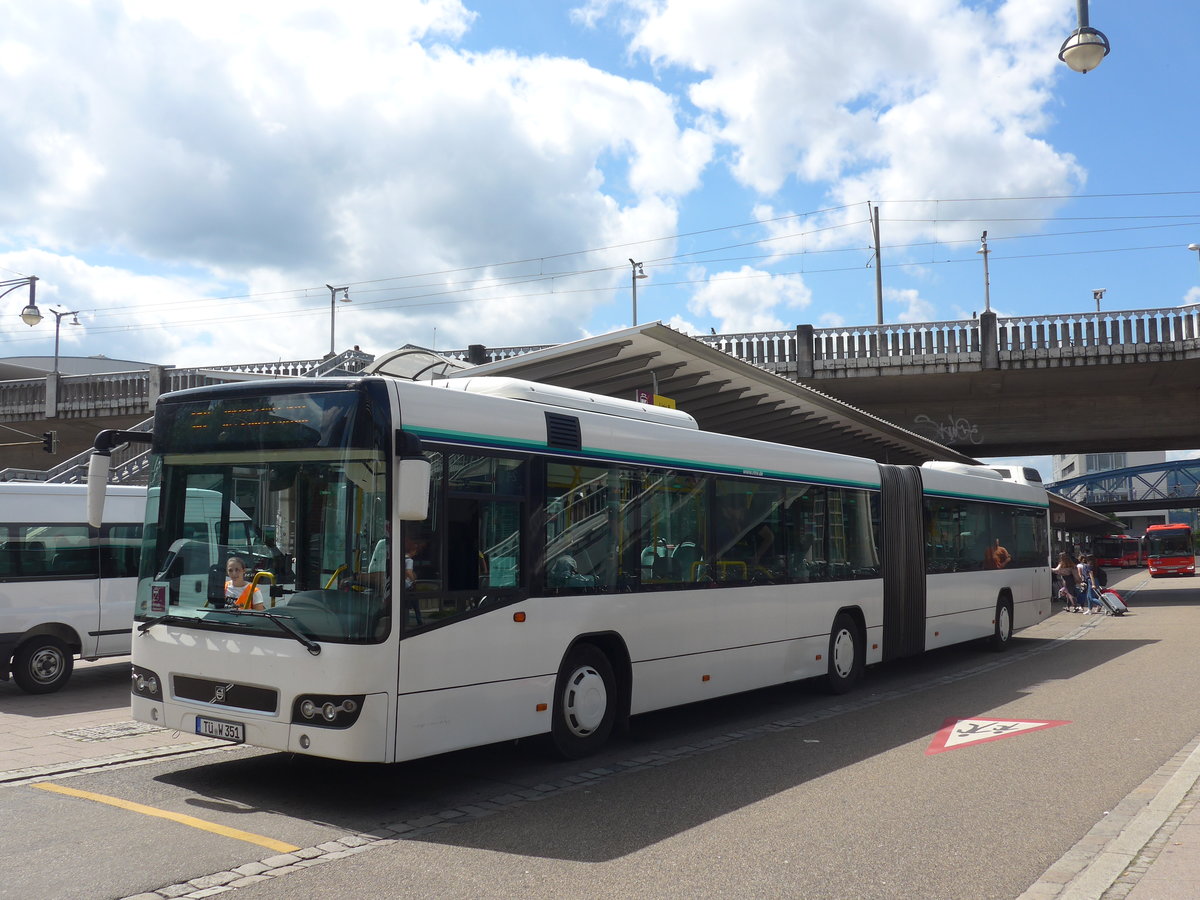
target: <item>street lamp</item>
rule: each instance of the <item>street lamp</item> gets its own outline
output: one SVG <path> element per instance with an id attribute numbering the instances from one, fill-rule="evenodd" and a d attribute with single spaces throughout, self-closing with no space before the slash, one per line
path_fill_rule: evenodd
<path id="1" fill-rule="evenodd" d="M 1190 243 L 1187 249 L 1190 251 L 1194 251 L 1198 253 L 1198 261 L 1200 261 L 1200 243 Z"/>
<path id="2" fill-rule="evenodd" d="M 987 232 L 985 229 L 981 236 L 981 248 L 976 252 L 983 255 L 983 263 L 985 287 L 985 312 L 990 312 L 990 281 L 988 267 L 988 261 Z"/>
<path id="3" fill-rule="evenodd" d="M 36 281 L 38 280 L 36 276 L 30 276 L 22 278 L 0 281 L 0 288 L 8 288 L 0 293 L 0 298 L 23 286 L 29 286 L 29 302 L 20 314 L 21 320 L 31 327 L 41 321 L 42 315 L 35 302 Z"/>
<path id="4" fill-rule="evenodd" d="M 330 347 L 330 358 L 335 354 L 335 315 L 337 295 L 341 292 L 341 302 L 347 303 L 352 302 L 348 294 L 349 286 L 336 287 L 326 284 L 331 293 Z"/>
<path id="5" fill-rule="evenodd" d="M 59 341 L 61 321 L 64 317 L 69 315 L 75 317 L 71 324 L 77 326 L 80 324 L 77 318 L 78 311 L 64 311 L 50 310 L 56 319 L 55 326 L 55 336 L 54 365 L 53 372 L 56 376 L 59 372 Z"/>
<path id="6" fill-rule="evenodd" d="M 1096 303 L 1097 314 L 1101 312 L 1101 301 L 1107 289 L 1096 289 L 1092 291 L 1094 299 Z"/>
<path id="7" fill-rule="evenodd" d="M 1078 26 L 1061 45 L 1058 57 L 1076 72 L 1085 73 L 1097 67 L 1110 50 L 1109 41 L 1103 33 L 1089 26 L 1088 21 L 1088 0 L 1077 0 L 1077 8 Z"/>
<path id="8" fill-rule="evenodd" d="M 631 270 L 632 304 L 632 324 L 637 325 L 637 289 L 636 282 L 640 279 L 644 279 L 648 277 L 644 272 L 642 262 L 636 262 L 630 258 Z"/>

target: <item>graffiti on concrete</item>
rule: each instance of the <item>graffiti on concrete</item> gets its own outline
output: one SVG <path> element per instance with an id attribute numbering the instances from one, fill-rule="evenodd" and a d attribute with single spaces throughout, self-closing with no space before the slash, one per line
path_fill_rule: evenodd
<path id="1" fill-rule="evenodd" d="M 939 422 L 923 414 L 914 417 L 914 424 L 927 433 L 932 432 L 932 436 L 942 444 L 982 444 L 982 438 L 979 434 L 979 427 L 963 417 L 947 416 L 945 422 Z"/>

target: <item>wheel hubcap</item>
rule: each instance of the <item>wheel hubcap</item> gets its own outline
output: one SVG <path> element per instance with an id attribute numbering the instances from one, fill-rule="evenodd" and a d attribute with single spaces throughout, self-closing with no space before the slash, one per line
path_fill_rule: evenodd
<path id="1" fill-rule="evenodd" d="M 39 651 L 31 657 L 29 667 L 31 675 L 39 682 L 46 683 L 54 681 L 59 675 L 63 666 L 63 660 L 61 654 L 50 648 L 46 648 Z"/>
<path id="2" fill-rule="evenodd" d="M 834 669 L 838 676 L 844 678 L 849 676 L 853 670 L 854 664 L 854 639 L 848 630 L 843 629 L 837 633 L 834 641 L 833 652 L 833 663 Z"/>
<path id="3" fill-rule="evenodd" d="M 603 678 L 596 669 L 590 666 L 585 666 L 575 670 L 568 681 L 563 696 L 563 708 L 565 721 L 570 732 L 578 737 L 588 737 L 602 724 L 607 708 L 607 692 Z"/>

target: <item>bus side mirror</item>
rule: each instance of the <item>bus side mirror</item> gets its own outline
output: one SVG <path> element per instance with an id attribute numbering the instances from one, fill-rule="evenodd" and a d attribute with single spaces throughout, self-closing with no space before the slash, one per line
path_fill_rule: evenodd
<path id="1" fill-rule="evenodd" d="M 401 521 L 419 521 L 427 518 L 429 501 L 431 469 L 429 461 L 423 458 L 400 459 L 397 468 L 396 515 Z"/>
<path id="2" fill-rule="evenodd" d="M 396 448 L 398 459 L 395 469 L 395 516 L 402 521 L 421 521 L 428 517 L 431 474 L 431 463 L 421 452 L 420 438 L 397 429 L 396 436 Z"/>
<path id="3" fill-rule="evenodd" d="M 152 433 L 107 429 L 98 433 L 93 444 L 93 451 L 88 464 L 86 501 L 88 522 L 92 527 L 99 528 L 102 523 L 104 502 L 112 453 L 117 447 L 130 443 L 151 443 Z"/>
<path id="4" fill-rule="evenodd" d="M 111 459 L 110 453 L 93 452 L 89 460 L 86 491 L 88 523 L 94 528 L 98 528 L 102 525 L 108 475 Z"/>

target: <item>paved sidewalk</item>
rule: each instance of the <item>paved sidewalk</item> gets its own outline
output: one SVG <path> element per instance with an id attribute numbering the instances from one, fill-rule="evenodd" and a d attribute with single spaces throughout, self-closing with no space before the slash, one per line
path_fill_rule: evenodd
<path id="1" fill-rule="evenodd" d="M 71 679 L 61 691 L 45 695 L 26 694 L 10 682 L 0 682 L 0 784 L 107 765 L 227 745 L 213 740 L 132 722 L 129 712 L 129 662 L 128 657 L 91 662 L 77 661 Z"/>

